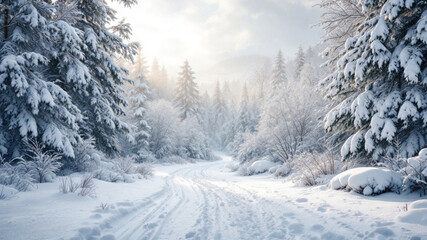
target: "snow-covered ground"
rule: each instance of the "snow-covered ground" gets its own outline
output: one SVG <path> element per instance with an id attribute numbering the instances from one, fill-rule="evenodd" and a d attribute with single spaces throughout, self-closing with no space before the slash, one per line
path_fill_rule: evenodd
<path id="1" fill-rule="evenodd" d="M 63 194 L 59 192 L 59 182 L 40 184 L 35 191 L 20 193 L 9 199 L 0 201 L 0 239 L 129 239 L 315 239 L 427 239 L 427 200 L 422 200 L 416 195 L 400 195 L 389 193 L 373 197 L 333 190 L 325 186 L 309 187 L 298 187 L 291 183 L 265 175 L 242 177 L 230 172 L 227 166 L 233 159 L 223 155 L 220 161 L 181 165 L 155 166 L 155 176 L 147 180 L 138 180 L 133 183 L 111 183 L 96 181 L 96 198 L 81 197 L 76 194 Z"/>

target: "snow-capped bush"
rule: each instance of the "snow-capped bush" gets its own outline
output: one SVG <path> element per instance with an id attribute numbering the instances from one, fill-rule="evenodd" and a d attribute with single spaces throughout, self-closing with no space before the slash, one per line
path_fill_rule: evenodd
<path id="1" fill-rule="evenodd" d="M 5 199 L 7 199 L 18 193 L 18 190 L 15 189 L 4 185 L 0 184 L 0 200 Z"/>
<path id="2" fill-rule="evenodd" d="M 262 134 L 250 133 L 248 133 L 244 135 L 244 142 L 240 145 L 237 158 L 241 163 L 254 161 L 252 160 L 259 158 L 260 158 L 268 154 L 269 150 L 268 145 L 269 147 L 269 142 L 268 137 Z"/>
<path id="3" fill-rule="evenodd" d="M 211 159 L 211 155 L 212 156 L 206 136 L 203 132 L 203 130 L 199 123 L 197 119 L 193 117 L 189 117 L 184 120 L 181 124 L 182 133 L 181 140 L 181 145 L 185 154 L 188 158 L 197 159 Z"/>
<path id="4" fill-rule="evenodd" d="M 26 144 L 27 148 L 27 152 L 26 156 L 27 160 L 23 158 L 16 158 L 9 162 L 6 162 L 2 159 L 0 163 L 0 184 L 9 185 L 20 191 L 27 191 L 32 187 L 34 182 L 40 183 L 45 182 L 50 182 L 56 177 L 56 173 L 62 165 L 59 161 L 62 156 L 54 151 L 46 150 L 44 145 L 36 141 L 28 141 Z"/>
<path id="5" fill-rule="evenodd" d="M 330 188 L 335 189 L 345 189 L 349 191 L 352 191 L 366 195 L 375 195 L 390 191 L 399 193 L 402 185 L 402 177 L 399 173 L 386 169 L 382 168 L 370 167 L 361 167 L 348 170 L 339 174 L 332 178 L 329 184 Z"/>
<path id="6" fill-rule="evenodd" d="M 145 178 L 147 178 L 153 175 L 153 170 L 150 164 L 142 163 L 137 166 L 135 170 L 136 173 L 139 174 Z"/>
<path id="7" fill-rule="evenodd" d="M 262 159 L 254 162 L 248 167 L 248 171 L 247 174 L 250 175 L 258 174 L 267 172 L 269 169 L 278 165 L 278 163 L 272 162 L 266 159 Z"/>
<path id="8" fill-rule="evenodd" d="M 135 154 L 133 154 L 130 156 L 136 164 L 137 163 L 152 163 L 157 162 L 157 160 L 153 154 L 153 153 L 144 149 L 139 151 Z"/>
<path id="9" fill-rule="evenodd" d="M 419 152 L 418 156 L 410 158 L 406 160 L 407 166 L 400 171 L 404 174 L 404 181 L 403 181 L 405 189 L 411 189 L 412 191 L 416 191 L 420 190 L 424 195 L 426 194 L 427 184 L 427 148 L 424 148 Z"/>
<path id="10" fill-rule="evenodd" d="M 124 158 L 119 158 L 114 161 L 114 170 L 118 171 L 118 172 L 126 174 L 130 174 L 134 173 L 134 167 L 135 169 L 134 162 L 130 157 L 122 157 Z"/>
<path id="11" fill-rule="evenodd" d="M 26 142 L 27 152 L 26 156 L 30 160 L 26 161 L 21 161 L 20 164 L 24 165 L 28 173 L 32 174 L 34 180 L 40 183 L 46 182 L 50 182 L 56 177 L 55 173 L 59 171 L 62 164 L 58 161 L 63 157 L 58 153 L 51 150 L 45 150 L 44 144 L 35 141 L 31 141 Z"/>
<path id="12" fill-rule="evenodd" d="M 19 191 L 26 191 L 30 190 L 33 186 L 34 179 L 32 175 L 27 168 L 25 164 L 24 165 L 25 160 L 21 158 L 17 158 L 8 163 L 3 163 L 0 167 L 0 184 L 12 186 Z M 14 162 L 18 162 L 13 165 L 10 164 Z"/>
<path id="13" fill-rule="evenodd" d="M 277 167 L 273 173 L 275 177 L 284 177 L 289 175 L 292 171 L 292 167 L 290 163 L 284 163 L 284 164 L 277 166 Z"/>
<path id="14" fill-rule="evenodd" d="M 99 166 L 101 160 L 105 159 L 104 154 L 95 148 L 95 138 L 89 138 L 81 141 L 75 151 L 75 159 L 74 159 L 66 164 L 66 167 L 70 167 L 78 171 L 89 172 L 96 170 Z"/>
<path id="15" fill-rule="evenodd" d="M 226 168 L 227 166 L 228 170 L 229 168 L 231 172 L 235 172 L 238 171 L 238 170 L 240 166 L 237 162 L 234 162 L 227 164 Z"/>
<path id="16" fill-rule="evenodd" d="M 315 152 L 313 153 L 305 153 L 298 156 L 294 161 L 294 165 L 298 175 L 297 179 L 304 185 L 311 186 L 318 184 L 323 183 L 320 177 L 324 175 L 331 175 L 336 173 L 339 169 L 341 165 L 339 161 L 335 160 L 333 153 L 330 150 L 322 153 Z"/>
<path id="17" fill-rule="evenodd" d="M 100 169 L 94 172 L 93 173 L 93 177 L 96 179 L 108 182 L 124 182 L 125 179 L 124 178 L 122 174 L 116 172 L 109 169 Z"/>
<path id="18" fill-rule="evenodd" d="M 148 103 L 147 119 L 148 123 L 151 126 L 149 142 L 149 149 L 154 155 L 157 159 L 161 159 L 172 155 L 176 155 L 179 151 L 178 147 L 181 145 L 179 143 L 181 139 L 178 138 L 178 132 L 180 121 L 179 114 L 171 102 L 164 100 L 159 100 Z"/>

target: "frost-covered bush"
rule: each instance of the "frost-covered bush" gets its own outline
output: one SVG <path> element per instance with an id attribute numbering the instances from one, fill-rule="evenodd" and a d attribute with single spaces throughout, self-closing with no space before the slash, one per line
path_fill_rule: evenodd
<path id="1" fill-rule="evenodd" d="M 227 166 L 228 170 L 229 168 L 231 172 L 235 172 L 238 171 L 238 170 L 240 166 L 237 162 L 234 162 L 227 164 L 226 168 Z"/>
<path id="2" fill-rule="evenodd" d="M 244 142 L 240 144 L 238 158 L 242 162 L 252 161 L 257 158 L 268 156 L 276 161 L 287 162 L 291 162 L 299 152 L 301 152 L 313 147 L 314 138 L 317 142 L 321 137 L 323 132 L 319 131 L 319 117 L 322 113 L 323 105 L 320 94 L 316 92 L 314 88 L 309 85 L 302 83 L 291 83 L 293 84 L 283 88 L 276 89 L 273 93 L 271 97 L 264 102 L 260 121 L 256 132 L 245 136 Z"/>
<path id="3" fill-rule="evenodd" d="M 69 167 L 77 171 L 90 172 L 96 170 L 99 166 L 101 161 L 105 158 L 103 153 L 95 149 L 95 138 L 89 138 L 81 141 L 75 151 L 75 158 L 70 161 L 66 163 L 66 167 Z"/>
<path id="4" fill-rule="evenodd" d="M 157 160 L 153 154 L 153 153 L 144 149 L 139 151 L 135 154 L 130 155 L 130 156 L 136 164 L 137 163 L 152 163 L 157 162 Z"/>
<path id="5" fill-rule="evenodd" d="M 62 165 L 59 161 L 62 157 L 60 154 L 52 150 L 46 150 L 44 144 L 31 140 L 26 143 L 27 151 L 26 157 L 30 160 L 26 161 L 21 161 L 20 164 L 24 165 L 28 173 L 32 174 L 33 178 L 39 183 L 48 182 L 52 181 L 56 177 L 55 173 L 59 171 Z"/>
<path id="6" fill-rule="evenodd" d="M 149 142 L 149 148 L 156 158 L 159 159 L 173 155 L 178 154 L 179 150 L 178 146 L 180 146 L 179 142 L 178 133 L 179 125 L 180 121 L 179 114 L 171 102 L 164 100 L 158 100 L 149 103 L 147 111 L 147 120 L 149 125 L 151 126 Z"/>
<path id="7" fill-rule="evenodd" d="M 322 183 L 321 176 L 326 175 L 331 175 L 337 173 L 341 166 L 340 162 L 336 160 L 332 152 L 331 151 L 327 151 L 322 153 L 317 152 L 311 153 L 307 152 L 299 155 L 293 162 L 298 175 L 298 179 L 301 183 L 305 185 L 312 186 L 317 184 Z"/>
<path id="8" fill-rule="evenodd" d="M 4 163 L 0 166 L 0 184 L 13 186 L 15 188 L 19 191 L 27 191 L 32 188 L 34 180 L 33 175 L 29 171 L 24 163 L 26 161 L 21 158 L 16 158 L 10 162 Z M 17 162 L 13 165 L 12 164 L 13 162 Z"/>
<path id="9" fill-rule="evenodd" d="M 121 173 L 127 174 L 131 174 L 134 173 L 135 168 L 133 159 L 129 157 L 122 157 L 124 158 L 119 158 L 114 161 L 114 169 Z"/>
<path id="10" fill-rule="evenodd" d="M 150 164 L 143 163 L 136 166 L 135 173 L 139 174 L 145 178 L 147 178 L 153 175 L 153 170 Z"/>
<path id="11" fill-rule="evenodd" d="M 242 163 L 254 161 L 252 160 L 256 159 L 261 158 L 268 154 L 269 150 L 268 145 L 269 147 L 268 137 L 262 134 L 254 133 L 249 133 L 244 136 L 245 140 L 244 141 L 240 146 L 238 151 L 238 155 L 237 159 Z"/>
<path id="12" fill-rule="evenodd" d="M 56 177 L 56 173 L 62 165 L 59 161 L 62 157 L 57 152 L 50 150 L 45 150 L 45 146 L 43 144 L 36 141 L 28 141 L 26 144 L 27 152 L 25 158 L 16 158 L 8 162 L 0 161 L 0 184 L 10 185 L 20 191 L 27 191 L 32 187 L 34 182 L 40 183 L 45 182 L 50 182 Z"/>
<path id="13" fill-rule="evenodd" d="M 247 176 L 251 174 L 249 172 L 248 169 L 252 163 L 250 162 L 243 162 L 245 163 L 241 163 L 237 171 L 237 174 L 243 176 Z"/>
<path id="14" fill-rule="evenodd" d="M 349 191 L 352 191 L 366 195 L 375 195 L 390 191 L 399 193 L 402 185 L 402 175 L 398 173 L 385 168 L 367 167 L 362 167 L 358 168 L 354 168 L 343 172 L 339 174 L 332 178 L 329 184 L 330 188 L 335 189 L 345 189 Z"/>
<path id="15" fill-rule="evenodd" d="M 197 119 L 193 117 L 185 119 L 181 124 L 181 142 L 184 153 L 186 157 L 194 159 L 211 159 L 212 154 L 210 150 L 207 138 L 203 131 L 203 130 L 199 123 Z"/>
<path id="16" fill-rule="evenodd" d="M 414 191 L 420 190 L 424 195 L 426 194 L 427 184 L 427 148 L 423 148 L 419 153 L 418 156 L 410 158 L 406 160 L 407 164 L 401 171 L 404 176 L 404 181 L 403 181 L 405 189 L 410 189 Z"/>
<path id="17" fill-rule="evenodd" d="M 109 169 L 101 169 L 94 172 L 93 173 L 93 177 L 96 179 L 108 182 L 124 182 L 125 180 L 122 173 L 118 173 Z"/>
<path id="18" fill-rule="evenodd" d="M 11 198 L 14 195 L 18 193 L 18 191 L 16 189 L 0 184 L 0 200 L 5 199 Z"/>
<path id="19" fill-rule="evenodd" d="M 273 173 L 275 177 L 285 177 L 289 175 L 292 171 L 293 167 L 291 163 L 285 163 L 281 165 L 279 165 L 275 168 L 274 169 L 270 169 L 271 173 Z M 273 170 L 275 171 L 272 171 Z"/>

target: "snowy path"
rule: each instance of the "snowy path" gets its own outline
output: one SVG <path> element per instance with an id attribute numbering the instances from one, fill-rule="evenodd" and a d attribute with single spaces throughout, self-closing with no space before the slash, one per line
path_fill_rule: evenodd
<path id="1" fill-rule="evenodd" d="M 226 165 L 232 160 L 224 156 L 222 161 L 187 165 L 176 167 L 163 167 L 157 174 L 163 178 L 165 184 L 160 190 L 145 199 L 128 211 L 121 212 L 102 222 L 93 231 L 80 231 L 89 235 L 81 234 L 80 237 L 88 239 L 95 236 L 103 236 L 107 239 L 329 239 L 410 239 L 414 236 L 422 236 L 424 230 L 419 227 L 406 228 L 389 221 L 387 214 L 381 218 L 381 213 L 373 216 L 363 214 L 356 205 L 346 203 L 346 199 L 335 199 L 335 201 L 344 200 L 344 204 L 333 208 L 324 197 L 317 199 L 309 200 L 307 193 L 301 192 L 304 188 L 288 188 L 281 182 L 261 177 L 249 178 L 235 176 L 227 170 Z M 332 193 L 332 191 L 322 187 L 320 192 Z M 287 194 L 284 190 L 295 190 L 297 193 Z M 380 211 L 379 206 L 390 207 L 380 203 L 376 210 Z M 340 195 L 349 193 L 335 192 Z M 369 200 L 362 197 L 359 201 Z"/>
<path id="2" fill-rule="evenodd" d="M 39 239 L 90 239 L 119 240 L 162 239 L 168 240 L 187 239 L 217 239 L 232 240 L 248 239 L 252 240 L 261 239 L 402 239 L 418 240 L 427 239 L 427 219 L 424 225 L 418 223 L 412 224 L 399 221 L 399 216 L 405 216 L 404 205 L 420 198 L 415 195 L 402 196 L 392 193 L 371 197 L 329 189 L 325 186 L 309 187 L 296 187 L 293 183 L 263 175 L 248 177 L 242 177 L 230 172 L 227 166 L 233 160 L 226 156 L 222 156 L 222 160 L 213 162 L 200 162 L 195 164 L 155 166 L 155 176 L 148 180 L 139 180 L 133 183 L 110 183 L 96 180 L 97 198 L 83 198 L 74 194 L 62 194 L 58 192 L 59 182 L 41 184 L 33 191 L 21 193 L 15 198 L 0 202 L 0 240 Z M 104 210 L 101 206 L 102 202 L 108 205 Z"/>

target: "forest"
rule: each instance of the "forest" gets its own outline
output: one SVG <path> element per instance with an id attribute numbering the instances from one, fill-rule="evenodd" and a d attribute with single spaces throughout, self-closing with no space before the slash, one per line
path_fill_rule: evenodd
<path id="1" fill-rule="evenodd" d="M 173 66 L 165 65 L 161 57 L 145 54 L 150 47 L 133 36 L 139 30 L 120 16 L 121 8 L 144 7 L 144 0 L 0 0 L 0 239 L 331 239 L 427 239 L 427 71 L 425 62 L 427 51 L 427 0 L 329 0 L 307 1 L 320 12 L 319 18 L 309 26 L 322 32 L 322 37 L 312 44 L 296 44 L 293 52 L 279 44 L 271 46 L 276 50 L 263 55 L 229 58 L 207 72 L 200 67 L 199 60 L 189 54 Z M 43 220 L 53 224 L 51 229 L 24 219 Z M 243 5 L 261 6 L 268 3 L 241 1 Z M 228 77 L 220 72 L 234 71 Z M 353 220 L 361 221 L 351 228 Z"/>

